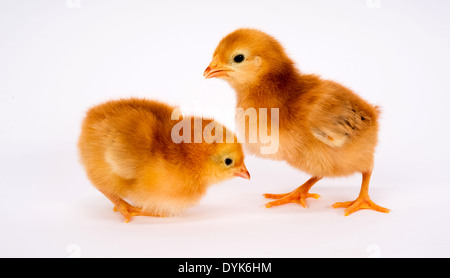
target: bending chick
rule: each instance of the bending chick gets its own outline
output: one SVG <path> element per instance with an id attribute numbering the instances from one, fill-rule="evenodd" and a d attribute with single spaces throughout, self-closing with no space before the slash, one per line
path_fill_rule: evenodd
<path id="1" fill-rule="evenodd" d="M 78 144 L 81 161 L 85 168 L 88 177 L 97 189 L 107 197 L 114 205 L 114 210 L 120 212 L 125 218 L 125 222 L 129 222 L 132 216 L 142 215 L 147 216 L 170 216 L 179 214 L 186 208 L 198 202 L 210 185 L 237 176 L 249 179 L 250 176 L 245 166 L 242 148 L 235 138 L 234 134 L 215 121 L 191 117 L 186 118 L 176 116 L 176 120 L 171 119 L 177 114 L 174 107 L 155 101 L 132 98 L 106 102 L 90 109 L 84 120 Z M 178 123 L 186 125 L 173 132 Z M 226 137 L 234 140 L 221 140 Z"/>

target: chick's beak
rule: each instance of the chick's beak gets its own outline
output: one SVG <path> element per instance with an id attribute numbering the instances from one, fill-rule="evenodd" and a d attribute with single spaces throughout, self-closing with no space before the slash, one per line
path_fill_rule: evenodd
<path id="1" fill-rule="evenodd" d="M 231 71 L 229 68 L 224 67 L 220 66 L 213 60 L 205 70 L 203 74 L 206 79 L 212 78 L 215 77 L 221 77 L 228 76 L 228 72 Z"/>
<path id="2" fill-rule="evenodd" d="M 250 180 L 250 175 L 248 171 L 245 166 L 246 165 L 242 165 L 241 167 L 237 169 L 234 173 L 234 176 L 236 176 L 244 178 Z"/>

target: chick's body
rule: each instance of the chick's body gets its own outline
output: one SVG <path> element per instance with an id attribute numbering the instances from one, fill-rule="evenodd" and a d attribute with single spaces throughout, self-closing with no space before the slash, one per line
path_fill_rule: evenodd
<path id="1" fill-rule="evenodd" d="M 318 198 L 317 194 L 308 193 L 311 186 L 323 177 L 332 177 L 345 176 L 358 172 L 363 173 L 363 182 L 360 197 L 353 202 L 336 203 L 333 207 L 347 207 L 346 215 L 363 208 L 370 208 L 385 212 L 389 211 L 376 205 L 368 198 L 368 185 L 374 162 L 374 153 L 377 142 L 379 108 L 368 103 L 349 89 L 335 82 L 321 79 L 319 76 L 299 73 L 279 42 L 272 37 L 258 30 L 250 29 L 238 29 L 222 39 L 213 56 L 213 60 L 204 72 L 205 78 L 218 77 L 227 81 L 236 91 L 237 107 L 245 109 L 255 108 L 260 117 L 258 108 L 279 108 L 279 125 L 270 127 L 279 129 L 279 147 L 276 152 L 268 154 L 261 153 L 262 142 L 254 142 L 245 141 L 246 150 L 250 153 L 267 158 L 285 161 L 296 168 L 313 175 L 311 179 L 291 193 L 283 194 L 264 194 L 268 198 L 279 199 L 268 203 L 268 207 L 296 201 L 306 207 L 305 199 L 309 197 Z M 245 125 L 246 132 L 259 129 L 258 125 Z"/>
<path id="2" fill-rule="evenodd" d="M 373 155 L 377 140 L 377 134 L 378 126 L 377 121 L 378 113 L 376 109 L 344 87 L 330 81 L 323 81 L 315 76 L 309 76 L 316 84 L 309 90 L 287 99 L 275 107 L 279 107 L 279 150 L 272 154 L 261 153 L 260 149 L 263 144 L 259 143 L 246 143 L 245 147 L 248 152 L 261 157 L 282 160 L 299 169 L 314 176 L 329 177 L 344 176 L 358 172 L 363 172 L 373 167 Z M 272 107 L 273 104 L 259 102 L 259 95 L 246 94 L 246 99 L 238 97 L 237 106 L 246 109 L 253 107 Z M 266 95 L 264 88 L 259 87 L 256 91 Z M 280 87 L 277 92 L 284 90 Z M 248 125 L 249 129 L 256 128 Z"/>
<path id="3" fill-rule="evenodd" d="M 178 121 L 170 120 L 175 108 L 158 102 L 141 99 L 126 99 L 107 102 L 89 110 L 83 123 L 79 143 L 80 157 L 89 178 L 96 187 L 100 191 L 114 203 L 116 209 L 124 215 L 127 223 L 133 215 L 169 216 L 178 214 L 188 207 L 195 204 L 205 193 L 209 185 L 233 177 L 236 173 L 244 177 L 249 176 L 244 164 L 241 146 L 237 143 L 191 143 L 185 142 L 175 143 L 172 137 L 172 129 Z M 223 161 L 226 157 L 233 160 L 233 165 L 225 165 Z M 212 122 L 212 120 L 199 119 L 203 125 Z"/>

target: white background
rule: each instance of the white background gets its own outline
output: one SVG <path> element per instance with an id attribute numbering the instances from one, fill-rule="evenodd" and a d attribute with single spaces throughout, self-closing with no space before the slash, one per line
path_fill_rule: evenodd
<path id="1" fill-rule="evenodd" d="M 76 1 L 12 1 L 0 0 L 0 256 L 5 257 L 369 257 L 450 257 L 449 125 L 450 1 L 363 0 L 257 1 L 81 1 L 78 7 Z M 222 80 L 205 80 L 202 75 L 219 40 L 238 27 L 258 28 L 278 38 L 303 72 L 320 74 L 350 87 L 370 102 L 383 107 L 380 138 L 370 192 L 374 201 L 393 210 L 389 215 L 365 210 L 344 218 L 343 211 L 329 208 L 333 202 L 353 200 L 359 192 L 361 179 L 358 174 L 347 178 L 321 180 L 310 192 L 321 194 L 320 200 L 309 200 L 309 209 L 293 204 L 267 209 L 262 193 L 288 193 L 308 179 L 307 175 L 282 163 L 249 156 L 245 161 L 252 176 L 251 181 L 234 179 L 212 187 L 199 205 L 174 218 L 136 217 L 126 225 L 121 215 L 112 211 L 113 205 L 90 184 L 78 161 L 76 143 L 84 113 L 92 105 L 114 98 L 134 96 L 156 98 L 182 107 L 185 112 L 211 116 L 233 127 L 235 94 Z"/>

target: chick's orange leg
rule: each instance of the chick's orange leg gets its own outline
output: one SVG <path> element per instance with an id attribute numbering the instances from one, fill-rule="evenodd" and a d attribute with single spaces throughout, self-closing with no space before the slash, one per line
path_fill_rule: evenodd
<path id="1" fill-rule="evenodd" d="M 118 207 L 116 205 L 113 209 L 114 211 L 118 211 L 122 213 L 123 214 L 125 218 L 125 222 L 128 223 L 131 219 L 132 216 L 145 216 L 160 217 L 164 217 L 166 216 L 162 214 L 152 213 L 148 212 L 133 206 L 127 203 L 126 201 L 122 200 L 122 204 Z M 125 210 L 123 208 L 122 210 L 122 205 L 125 206 Z M 123 212 L 125 211 L 125 215 Z"/>
<path id="2" fill-rule="evenodd" d="M 131 205 L 119 197 L 112 194 L 104 193 L 106 192 L 100 191 L 115 205 L 113 209 L 113 210 L 119 212 L 123 215 L 125 219 L 125 223 L 127 223 L 131 221 L 131 217 L 136 216 L 147 216 L 164 217 L 164 215 L 159 214 L 155 214 L 147 212 L 144 211 Z"/>
<path id="3" fill-rule="evenodd" d="M 323 178 L 319 177 L 312 177 L 306 182 L 302 185 L 293 191 L 289 193 L 281 194 L 264 194 L 263 196 L 267 198 L 274 199 L 278 200 L 270 202 L 265 205 L 268 208 L 285 204 L 290 203 L 297 203 L 303 206 L 303 207 L 307 207 L 306 198 L 311 198 L 318 199 L 320 196 L 317 194 L 309 193 L 310 188 L 317 182 Z"/>
<path id="4" fill-rule="evenodd" d="M 346 208 L 344 212 L 345 212 L 345 217 L 359 210 L 364 209 L 370 209 L 384 213 L 388 213 L 390 210 L 386 208 L 379 206 L 372 201 L 369 197 L 368 190 L 371 175 L 372 171 L 362 173 L 362 177 L 363 177 L 361 189 L 360 193 L 357 199 L 353 201 L 343 202 L 338 202 L 332 205 L 333 208 Z"/>

